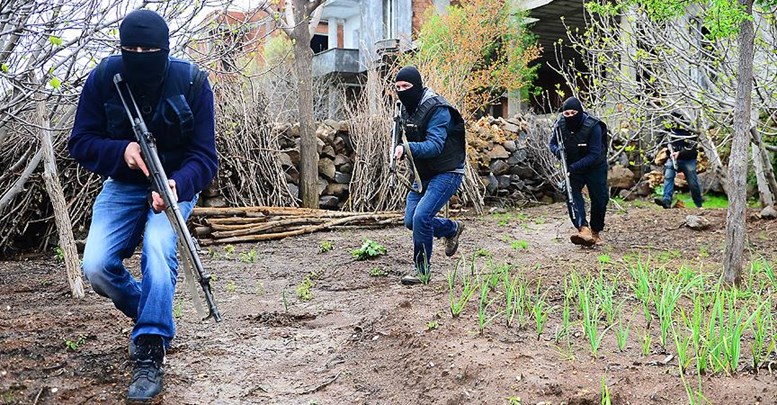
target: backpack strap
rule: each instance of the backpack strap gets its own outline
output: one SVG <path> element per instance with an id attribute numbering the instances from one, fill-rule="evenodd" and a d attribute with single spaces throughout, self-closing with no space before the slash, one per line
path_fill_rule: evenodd
<path id="1" fill-rule="evenodd" d="M 192 106 L 202 87 L 204 83 L 208 76 L 207 72 L 200 70 L 198 66 L 194 63 L 190 63 L 190 79 L 191 85 L 185 97 L 188 104 Z"/>

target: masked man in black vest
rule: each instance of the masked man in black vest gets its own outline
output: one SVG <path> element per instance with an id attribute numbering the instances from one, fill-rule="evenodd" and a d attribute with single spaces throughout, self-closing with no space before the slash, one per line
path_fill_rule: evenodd
<path id="1" fill-rule="evenodd" d="M 697 173 L 697 161 L 698 153 L 697 149 L 698 137 L 687 130 L 689 124 L 687 119 L 680 112 L 673 112 L 671 121 L 667 146 L 669 150 L 669 156 L 665 164 L 665 175 L 663 196 L 653 199 L 655 203 L 665 208 L 672 208 L 675 176 L 678 171 L 684 173 L 694 203 L 697 208 L 702 208 L 703 199 Z"/>
<path id="2" fill-rule="evenodd" d="M 571 97 L 564 101 L 561 115 L 555 124 L 561 133 L 566 154 L 567 168 L 561 168 L 568 171 L 573 200 L 567 202 L 569 214 L 578 232 L 570 237 L 571 242 L 578 245 L 589 246 L 603 243 L 600 234 L 604 227 L 606 209 L 609 199 L 609 191 L 607 183 L 608 166 L 606 156 L 607 148 L 606 125 L 597 118 L 584 112 L 581 102 L 576 97 Z M 587 187 L 591 203 L 590 225 L 586 218 L 585 205 L 582 194 L 583 185 Z M 553 154 L 560 158 L 560 148 L 554 131 L 550 139 L 549 148 Z"/>
<path id="3" fill-rule="evenodd" d="M 127 394 L 128 400 L 148 400 L 162 391 L 162 366 L 166 350 L 174 336 L 173 301 L 178 268 L 176 235 L 165 214 L 159 212 L 166 207 L 160 196 L 149 189 L 148 171 L 113 80 L 115 74 L 120 73 L 133 92 L 148 128 L 155 137 L 159 155 L 182 214 L 186 219 L 190 215 L 199 193 L 215 176 L 218 164 L 215 143 L 213 94 L 205 73 L 191 63 L 169 57 L 169 34 L 167 25 L 162 17 L 150 10 L 137 10 L 126 15 L 119 28 L 121 54 L 105 58 L 90 74 L 84 84 L 68 146 L 70 154 L 80 165 L 104 178 L 102 189 L 93 206 L 91 223 L 82 262 L 83 269 L 95 292 L 112 300 L 114 305 L 134 322 L 130 343 L 130 357 L 134 362 L 133 378 Z M 123 261 L 132 255 L 142 238 L 143 242 L 140 263 L 142 282 L 135 279 L 124 266 Z"/>
<path id="4" fill-rule="evenodd" d="M 445 254 L 450 257 L 457 251 L 459 238 L 465 226 L 462 222 L 435 216 L 455 193 L 462 182 L 464 174 L 465 148 L 464 121 L 459 112 L 442 97 L 436 94 L 430 89 L 423 87 L 421 76 L 416 67 L 408 66 L 402 68 L 396 76 L 395 87 L 402 105 L 401 120 L 408 142 L 395 148 L 395 158 L 400 159 L 407 154 L 412 157 L 420 178 L 415 180 L 414 189 L 407 194 L 404 225 L 413 232 L 414 251 L 413 255 L 414 269 L 401 279 L 402 284 L 409 285 L 429 282 L 433 237 L 445 238 L 446 245 Z M 418 181 L 422 187 L 419 192 Z"/>

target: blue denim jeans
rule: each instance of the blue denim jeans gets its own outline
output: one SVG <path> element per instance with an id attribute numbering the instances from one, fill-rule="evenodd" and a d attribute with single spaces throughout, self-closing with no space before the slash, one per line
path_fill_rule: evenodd
<path id="1" fill-rule="evenodd" d="M 178 270 L 177 249 L 177 237 L 165 213 L 156 214 L 150 207 L 147 198 L 150 188 L 145 185 L 119 182 L 109 178 L 104 182 L 103 187 L 94 204 L 91 224 L 88 235 L 82 265 L 85 275 L 95 292 L 112 300 L 115 306 L 127 316 L 136 321 L 131 337 L 134 341 L 141 334 L 161 335 L 167 347 L 176 333 L 173 318 L 173 300 Z M 142 236 L 143 240 L 141 260 L 142 281 L 136 280 L 123 265 L 123 260 L 131 257 Z M 189 217 L 196 201 L 196 197 L 191 201 L 178 203 L 184 219 Z"/>
<path id="2" fill-rule="evenodd" d="M 665 164 L 665 175 L 663 201 L 671 203 L 673 198 L 674 186 L 674 181 L 678 170 L 684 173 L 687 182 L 689 187 L 692 198 L 696 207 L 701 207 L 703 201 L 700 186 L 698 180 L 696 167 L 697 163 L 696 159 L 686 160 L 676 160 L 677 170 L 674 169 L 671 158 Z"/>
<path id="3" fill-rule="evenodd" d="M 578 229 L 583 226 L 590 226 L 591 230 L 595 232 L 600 232 L 604 229 L 606 209 L 609 199 L 609 190 L 607 182 L 607 177 L 608 167 L 607 163 L 602 163 L 601 165 L 584 173 L 570 173 L 570 180 L 574 207 L 567 202 L 568 213 L 574 225 Z M 582 189 L 586 185 L 591 202 L 590 225 L 588 220 L 586 219 L 585 202 L 582 195 Z M 572 210 L 575 209 L 576 219 L 572 220 Z"/>
<path id="4" fill-rule="evenodd" d="M 405 227 L 413 231 L 414 254 L 413 255 L 416 272 L 426 274 L 429 270 L 434 237 L 449 237 L 454 235 L 456 231 L 456 223 L 449 219 L 435 216 L 451 197 L 455 194 L 463 179 L 463 174 L 453 173 L 440 173 L 423 182 L 423 194 L 412 191 L 407 195 L 404 223 Z"/>

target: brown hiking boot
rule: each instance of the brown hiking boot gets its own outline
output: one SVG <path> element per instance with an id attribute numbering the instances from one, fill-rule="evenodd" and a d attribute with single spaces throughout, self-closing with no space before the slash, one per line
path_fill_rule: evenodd
<path id="1" fill-rule="evenodd" d="M 592 232 L 592 236 L 594 240 L 594 245 L 599 246 L 603 245 L 604 243 L 601 237 L 599 232 Z"/>
<path id="2" fill-rule="evenodd" d="M 570 241 L 574 244 L 579 245 L 591 247 L 595 243 L 590 227 L 584 226 L 580 228 L 578 233 L 570 237 Z"/>
<path id="3" fill-rule="evenodd" d="M 464 223 L 460 221 L 454 221 L 457 227 L 454 235 L 450 237 L 445 237 L 445 253 L 447 257 L 453 256 L 456 252 L 458 248 L 459 242 L 459 238 L 461 234 L 465 227 Z"/>

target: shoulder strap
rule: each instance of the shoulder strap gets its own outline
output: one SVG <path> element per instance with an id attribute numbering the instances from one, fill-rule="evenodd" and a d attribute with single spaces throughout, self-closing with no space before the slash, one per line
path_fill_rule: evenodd
<path id="1" fill-rule="evenodd" d="M 186 100 L 189 105 L 192 106 L 197 96 L 207 77 L 207 72 L 200 70 L 198 66 L 194 63 L 190 63 L 190 76 L 191 85 L 189 91 L 186 96 Z"/>

